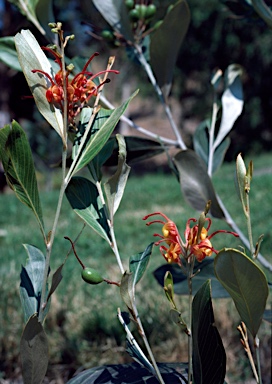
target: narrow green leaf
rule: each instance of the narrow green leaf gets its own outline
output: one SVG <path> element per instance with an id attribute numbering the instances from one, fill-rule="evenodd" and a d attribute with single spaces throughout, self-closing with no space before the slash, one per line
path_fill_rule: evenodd
<path id="1" fill-rule="evenodd" d="M 67 199 L 77 215 L 87 224 L 99 235 L 110 243 L 109 230 L 108 224 L 104 209 L 96 187 L 92 182 L 85 178 L 78 176 L 74 176 L 71 180 L 65 191 Z"/>
<path id="2" fill-rule="evenodd" d="M 129 103 L 132 99 L 138 92 L 137 90 L 131 97 L 120 106 L 111 112 L 109 117 L 103 124 L 100 128 L 90 139 L 83 150 L 81 155 L 73 171 L 73 175 L 81 169 L 91 161 L 99 152 L 103 147 L 108 140 L 119 120 L 122 115 L 125 111 Z"/>
<path id="3" fill-rule="evenodd" d="M 224 218 L 224 214 L 217 200 L 215 192 L 212 183 L 205 166 L 202 160 L 198 157 L 194 151 L 190 150 L 185 150 L 177 153 L 173 159 L 179 173 L 181 189 L 185 197 L 194 209 L 201 211 L 203 211 L 208 201 L 211 200 L 211 207 L 210 212 L 214 217 L 222 219 Z"/>
<path id="4" fill-rule="evenodd" d="M 28 30 L 23 30 L 15 35 L 15 43 L 20 64 L 39 111 L 48 122 L 62 138 L 64 134 L 63 120 L 62 111 L 49 103 L 46 98 L 46 91 L 51 84 L 42 74 L 36 73 L 32 73 L 32 70 L 36 69 L 41 70 L 47 73 L 52 77 L 54 77 L 54 72 L 47 58 L 32 33 Z"/>
<path id="5" fill-rule="evenodd" d="M 20 351 L 22 368 L 22 372 L 24 383 L 29 384 L 40 384 L 42 383 L 46 373 L 48 364 L 48 344 L 47 337 L 43 329 L 42 324 L 38 322 L 38 319 L 36 315 L 33 315 L 29 320 L 24 329 L 21 340 L 20 347 Z"/>
<path id="6" fill-rule="evenodd" d="M 225 74 L 226 82 L 225 90 L 222 96 L 222 116 L 220 125 L 219 130 L 213 145 L 214 150 L 218 147 L 223 140 L 233 127 L 234 123 L 240 115 L 242 111 L 244 102 L 243 101 L 243 92 L 241 80 L 242 70 L 241 66 L 235 64 L 231 64 L 227 69 Z"/>
<path id="7" fill-rule="evenodd" d="M 193 348 L 193 366 L 194 384 L 219 384 L 224 383 L 224 381 L 226 370 L 226 356 L 222 341 L 218 331 L 214 324 L 214 317 L 211 298 L 211 289 L 210 280 L 207 280 L 194 297 L 192 307 L 192 326 Z"/>
<path id="8" fill-rule="evenodd" d="M 167 298 L 173 306 L 175 309 L 176 307 L 176 305 L 174 299 L 174 284 L 173 277 L 170 271 L 167 270 L 164 276 L 164 290 Z"/>
<path id="9" fill-rule="evenodd" d="M 24 246 L 26 250 L 28 257 L 25 267 L 22 267 L 20 278 L 21 278 L 20 285 L 20 296 L 23 309 L 24 313 L 25 323 L 35 313 L 39 313 L 40 304 L 40 300 L 42 288 L 44 271 L 45 263 L 45 258 L 42 252 L 37 248 L 31 245 L 25 244 Z M 45 316 L 48 310 L 47 310 L 44 315 Z"/>
<path id="10" fill-rule="evenodd" d="M 20 125 L 17 122 L 13 121 L 10 128 L 9 124 L 0 130 L 0 158 L 3 164 L 7 181 L 20 201 L 27 205 L 33 212 L 37 220 L 44 238 L 45 237 L 43 220 L 38 188 L 37 183 L 34 164 L 30 147 L 27 137 Z"/>
<path id="11" fill-rule="evenodd" d="M 247 191 L 248 193 L 246 186 L 247 173 L 245 163 L 240 153 L 237 157 L 236 162 L 236 174 L 239 191 L 241 201 L 245 216 L 247 217 L 249 213 L 248 201 L 247 198 Z"/>
<path id="12" fill-rule="evenodd" d="M 116 135 L 119 147 L 118 163 L 116 171 L 112 177 L 110 177 L 104 185 L 105 192 L 107 199 L 108 206 L 110 217 L 111 223 L 112 221 L 121 201 L 125 188 L 130 170 L 130 167 L 126 163 L 126 147 L 124 138 L 120 135 Z"/>
<path id="13" fill-rule="evenodd" d="M 114 30 L 118 31 L 122 35 L 128 40 L 133 41 L 133 36 L 127 9 L 124 0 L 93 0 L 94 5 L 99 11 L 104 18 Z"/>
<path id="14" fill-rule="evenodd" d="M 134 295 L 133 282 L 134 278 L 132 273 L 125 272 L 122 277 L 120 287 L 120 294 L 122 299 L 128 308 L 128 310 L 129 308 L 132 312 L 133 308 Z"/>
<path id="15" fill-rule="evenodd" d="M 14 37 L 12 36 L 7 36 L 9 37 L 4 37 L 0 38 L 0 61 L 4 63 L 8 66 L 18 71 L 22 71 L 18 58 L 15 46 Z"/>
<path id="16" fill-rule="evenodd" d="M 136 255 L 131 256 L 129 262 L 130 272 L 133 273 L 133 289 L 135 289 L 136 284 L 139 282 L 143 275 L 148 265 L 151 255 L 153 247 L 153 243 L 152 243 L 148 245 L 144 251 L 144 252 L 139 253 Z"/>
<path id="17" fill-rule="evenodd" d="M 38 20 L 36 14 L 36 7 L 39 1 L 40 0 L 11 0 L 11 2 L 15 4 L 19 9 L 22 14 L 27 17 L 28 20 L 34 24 L 36 28 L 40 31 L 41 34 L 45 35 L 45 32 Z"/>
<path id="18" fill-rule="evenodd" d="M 63 277 L 62 272 L 62 268 L 63 270 L 64 263 L 60 265 L 54 273 L 52 277 L 52 283 L 50 289 L 50 290 L 47 297 L 46 302 L 48 302 L 51 296 L 55 291 L 60 283 Z"/>
<path id="19" fill-rule="evenodd" d="M 265 275 L 257 265 L 243 253 L 233 249 L 224 249 L 218 253 L 215 259 L 214 267 L 216 276 L 220 282 L 229 293 L 233 300 L 241 318 L 253 336 L 255 338 L 261 323 L 265 308 L 268 295 L 268 284 Z"/>
<path id="20" fill-rule="evenodd" d="M 170 91 L 172 82 L 173 74 L 179 50 L 188 29 L 190 21 L 190 13 L 188 5 L 185 0 L 179 0 L 166 15 L 162 23 L 150 37 L 150 62 L 158 83 L 162 89 L 165 97 L 167 97 Z"/>

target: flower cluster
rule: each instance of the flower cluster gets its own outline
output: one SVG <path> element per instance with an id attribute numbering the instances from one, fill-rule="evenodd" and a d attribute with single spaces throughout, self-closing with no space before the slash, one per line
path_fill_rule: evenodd
<path id="1" fill-rule="evenodd" d="M 46 92 L 46 98 L 48 102 L 63 110 L 64 110 L 65 94 L 65 87 L 66 89 L 66 95 L 68 114 L 68 122 L 73 125 L 75 117 L 76 117 L 84 105 L 89 101 L 92 96 L 96 96 L 99 88 L 106 82 L 109 82 L 109 79 L 101 83 L 97 86 L 93 80 L 104 73 L 111 72 L 118 74 L 119 72 L 115 70 L 105 70 L 94 74 L 91 72 L 87 71 L 88 66 L 95 56 L 99 55 L 97 52 L 93 54 L 84 66 L 81 72 L 74 76 L 71 82 L 68 78 L 73 68 L 68 66 L 64 71 L 60 54 L 52 49 L 47 47 L 42 47 L 42 49 L 50 52 L 55 57 L 55 62 L 59 65 L 60 69 L 55 75 L 53 80 L 51 75 L 41 70 L 37 69 L 32 70 L 33 73 L 40 73 L 46 77 L 50 81 L 51 85 Z"/>
<path id="2" fill-rule="evenodd" d="M 160 212 L 155 212 L 144 217 L 143 220 L 145 220 L 152 216 L 161 216 L 164 220 L 159 219 L 147 222 L 147 226 L 155 223 L 159 223 L 163 225 L 162 230 L 162 235 L 156 233 L 153 235 L 162 238 L 154 244 L 156 245 L 160 245 L 160 249 L 161 253 L 167 262 L 181 264 L 181 257 L 182 257 L 188 260 L 190 257 L 194 256 L 198 262 L 204 261 L 205 257 L 210 256 L 214 253 L 219 253 L 213 247 L 210 239 L 218 233 L 229 233 L 237 237 L 239 236 L 236 233 L 224 230 L 219 230 L 209 235 L 208 234 L 211 224 L 211 218 L 205 218 L 205 223 L 207 223 L 207 227 L 196 224 L 191 227 L 191 222 L 195 223 L 198 221 L 194 218 L 190 218 L 187 222 L 184 234 L 185 241 L 183 241 L 178 231 L 176 224 L 167 217 L 167 216 Z M 162 243 L 166 243 L 166 245 L 161 245 Z"/>

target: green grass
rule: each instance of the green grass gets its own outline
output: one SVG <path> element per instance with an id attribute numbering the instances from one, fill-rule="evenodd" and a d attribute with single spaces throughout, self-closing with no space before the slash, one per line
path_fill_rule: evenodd
<path id="1" fill-rule="evenodd" d="M 80 277 L 81 267 L 71 254 L 66 261 L 63 273 L 63 280 L 53 296 L 49 315 L 45 325 L 50 343 L 50 377 L 56 377 L 55 364 L 68 364 L 70 373 L 83 364 L 86 367 L 109 363 L 121 363 L 129 360 L 126 353 L 123 331 L 116 317 L 117 307 L 124 309 L 117 287 L 107 285 L 91 286 L 84 283 Z M 44 248 L 37 224 L 30 210 L 19 202 L 11 192 L 0 196 L 0 229 L 6 230 L 6 235 L 0 238 L 1 307 L 0 320 L 0 369 L 3 377 L 10 378 L 18 373 L 18 352 L 23 320 L 18 291 L 21 266 L 27 259 L 22 243 L 37 245 L 44 253 Z M 182 234 L 187 218 L 199 216 L 184 200 L 180 193 L 180 188 L 175 178 L 169 174 L 146 174 L 138 177 L 132 171 L 118 212 L 115 219 L 115 229 L 122 259 L 127 269 L 130 256 L 143 250 L 153 239 L 153 233 L 160 230 L 159 226 L 146 227 L 142 217 L 147 214 L 156 211 L 162 211 L 177 223 Z M 152 272 L 164 262 L 158 249 L 154 249 L 150 264 L 145 277 L 139 285 L 138 292 L 139 310 L 156 357 L 160 361 L 186 361 L 185 337 L 179 333 L 168 317 L 169 306 L 162 290 L 152 276 Z M 267 168 L 272 159 L 272 155 L 265 155 L 254 159 L 255 173 L 252 184 L 251 197 L 251 208 L 254 240 L 262 233 L 265 235 L 261 250 L 262 254 L 272 262 L 271 244 L 272 211 L 271 206 L 272 174 Z M 244 382 L 252 375 L 245 359 L 241 359 L 242 348 L 239 343 L 239 336 L 235 329 L 240 321 L 231 301 L 215 302 L 215 316 L 228 351 L 231 382 Z M 86 228 L 76 246 L 77 251 L 85 265 L 97 269 L 105 277 L 118 282 L 120 275 L 114 256 L 109 246 L 90 229 Z M 215 187 L 232 216 L 246 234 L 246 224 L 236 190 L 234 180 L 235 164 L 226 164 L 214 177 Z M 52 256 L 51 268 L 52 272 L 63 262 L 69 249 L 69 244 L 64 236 L 74 239 L 82 228 L 82 223 L 70 208 L 65 199 Z M 47 231 L 51 228 L 57 201 L 57 191 L 48 193 L 42 192 L 41 197 Z M 223 247 L 237 247 L 241 243 L 230 235 L 226 236 L 218 235 L 212 243 L 217 250 Z M 213 220 L 212 230 L 229 229 L 226 223 L 219 220 Z M 269 349 L 269 329 L 264 325 L 263 334 L 267 345 L 265 349 L 266 357 Z M 179 298 L 184 317 L 186 317 L 186 298 Z M 64 379 L 67 369 L 61 374 Z"/>

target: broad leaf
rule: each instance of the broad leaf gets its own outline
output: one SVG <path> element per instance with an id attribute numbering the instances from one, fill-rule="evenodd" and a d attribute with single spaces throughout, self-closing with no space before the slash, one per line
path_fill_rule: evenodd
<path id="1" fill-rule="evenodd" d="M 203 211 L 208 201 L 211 200 L 211 207 L 210 212 L 214 217 L 222 219 L 224 218 L 224 214 L 217 200 L 215 192 L 210 178 L 203 162 L 192 150 L 182 150 L 175 155 L 174 162 L 179 173 L 181 189 L 186 199 L 195 210 Z"/>
<path id="2" fill-rule="evenodd" d="M 45 238 L 42 213 L 36 177 L 34 164 L 30 147 L 27 137 L 20 125 L 17 122 L 13 121 L 10 127 L 9 124 L 0 130 L 0 158 L 3 164 L 7 181 L 10 186 L 13 190 L 20 201 L 27 205 L 34 213 L 42 233 Z"/>
<path id="3" fill-rule="evenodd" d="M 65 193 L 68 200 L 75 213 L 99 235 L 110 243 L 109 230 L 108 224 L 103 205 L 100 198 L 96 186 L 92 182 L 85 178 L 80 176 L 74 176 L 71 180 L 66 189 Z"/>
<path id="4" fill-rule="evenodd" d="M 152 243 L 148 245 L 144 251 L 144 252 L 139 253 L 136 255 L 131 256 L 130 259 L 129 264 L 130 270 L 133 274 L 133 289 L 135 289 L 136 284 L 139 282 L 143 275 L 148 265 L 152 251 L 153 245 L 153 243 Z"/>
<path id="5" fill-rule="evenodd" d="M 8 36 L 10 37 L 4 37 L 0 38 L 0 60 L 8 66 L 18 71 L 22 71 L 18 58 L 15 46 L 14 37 Z"/>
<path id="6" fill-rule="evenodd" d="M 25 322 L 35 313 L 39 313 L 41 295 L 44 273 L 45 262 L 45 258 L 42 252 L 37 248 L 31 245 L 25 244 L 24 246 L 28 255 L 28 258 L 25 267 L 22 266 L 22 268 L 20 276 L 21 280 L 20 285 L 20 296 L 23 309 Z M 45 311 L 44 316 L 46 315 L 47 311 Z"/>
<path id="7" fill-rule="evenodd" d="M 146 368 L 141 367 L 141 365 L 136 363 L 128 363 L 130 364 L 109 365 L 96 367 L 83 371 L 68 381 L 67 384 L 87 384 L 118 383 L 143 384 L 150 384 L 159 382 Z M 177 383 L 182 384 L 187 384 L 187 373 L 188 365 L 183 363 L 158 363 L 158 367 L 162 375 L 165 384 L 173 384 Z"/>
<path id="8" fill-rule="evenodd" d="M 112 111 L 110 115 L 106 121 L 102 125 L 98 131 L 93 135 L 92 135 L 90 139 L 85 146 L 75 167 L 73 171 L 73 175 L 89 163 L 99 152 L 103 147 L 108 140 L 119 120 L 122 115 L 125 111 L 129 103 L 132 99 L 138 92 L 137 90 L 131 97 L 120 106 Z M 99 115 L 95 118 L 99 119 Z"/>
<path id="9" fill-rule="evenodd" d="M 15 35 L 15 43 L 20 64 L 26 79 L 34 98 L 36 104 L 39 111 L 60 136 L 63 138 L 64 136 L 63 118 L 61 110 L 57 108 L 47 101 L 46 96 L 46 91 L 51 84 L 47 78 L 41 74 L 31 72 L 35 69 L 41 70 L 49 74 L 53 79 L 54 73 L 49 61 L 40 47 L 37 41 L 33 35 L 29 30 L 23 30 Z"/>
<path id="10" fill-rule="evenodd" d="M 211 298 L 211 287 L 209 279 L 203 285 L 194 297 L 192 307 L 192 327 L 193 349 L 193 366 L 194 384 L 219 384 L 224 383 L 224 381 L 226 370 L 226 356 L 222 341 L 218 331 L 214 324 L 214 317 Z"/>
<path id="11" fill-rule="evenodd" d="M 161 25 L 151 34 L 150 41 L 150 62 L 158 83 L 162 89 L 165 97 L 167 97 L 170 91 L 172 82 L 173 74 L 179 50 L 187 31 L 190 21 L 190 12 L 186 0 L 179 0 L 166 15 Z"/>
<path id="12" fill-rule="evenodd" d="M 222 96 L 222 116 L 220 125 L 218 133 L 215 140 L 213 144 L 214 151 L 220 144 L 232 128 L 236 120 L 240 115 L 242 111 L 244 102 L 243 101 L 243 91 L 241 82 L 241 78 L 242 70 L 240 66 L 233 64 L 227 68 L 227 70 L 225 74 L 226 82 L 225 90 Z"/>
<path id="13" fill-rule="evenodd" d="M 243 253 L 233 249 L 224 249 L 218 253 L 218 254 L 215 258 L 214 269 L 215 267 L 215 274 L 220 282 L 229 293 L 233 300 L 241 318 L 253 336 L 255 338 L 261 323 L 265 308 L 268 295 L 268 284 L 265 275 L 257 265 Z"/>
<path id="14" fill-rule="evenodd" d="M 128 14 L 127 8 L 123 0 L 93 0 L 94 5 L 99 11 L 104 18 L 110 25 L 113 29 L 117 31 L 122 35 L 128 40 L 133 41 L 133 36 L 130 22 Z"/>
<path id="15" fill-rule="evenodd" d="M 200 263 L 196 263 L 194 270 L 195 275 L 192 281 L 193 295 L 200 289 L 203 284 L 207 279 L 211 279 L 212 292 L 212 296 L 214 299 L 219 298 L 224 298 L 229 297 L 229 294 L 219 282 L 214 273 L 214 263 L 213 259 L 207 258 Z M 174 264 L 164 264 L 158 268 L 153 272 L 154 276 L 159 284 L 164 287 L 164 277 L 166 272 L 169 271 L 173 278 L 174 286 L 174 290 L 176 294 L 181 295 L 188 295 L 188 284 L 186 275 L 184 274 L 179 266 Z"/>
<path id="16" fill-rule="evenodd" d="M 104 184 L 105 194 L 106 194 L 110 218 L 110 219 L 113 224 L 113 219 L 121 201 L 125 188 L 130 170 L 130 167 L 126 163 L 126 148 L 124 138 L 120 135 L 116 136 L 118 142 L 119 148 L 118 162 L 117 169 L 114 175 L 108 179 L 108 181 Z"/>
<path id="17" fill-rule="evenodd" d="M 205 163 L 208 168 L 209 150 L 209 137 L 208 130 L 210 125 L 209 120 L 206 120 L 200 124 L 197 128 L 194 134 L 193 139 L 194 149 L 197 154 Z M 216 149 L 213 158 L 213 162 L 212 173 L 215 173 L 220 167 L 223 162 L 227 150 L 228 150 L 230 143 L 229 137 L 226 137 L 220 144 Z"/>
<path id="18" fill-rule="evenodd" d="M 22 372 L 24 383 L 31 384 L 40 384 L 42 383 L 46 373 L 48 364 L 48 344 L 47 337 L 43 329 L 42 324 L 38 322 L 38 319 L 36 315 L 33 315 L 29 320 L 24 329 L 21 340 L 20 347 L 20 351 L 22 368 Z"/>

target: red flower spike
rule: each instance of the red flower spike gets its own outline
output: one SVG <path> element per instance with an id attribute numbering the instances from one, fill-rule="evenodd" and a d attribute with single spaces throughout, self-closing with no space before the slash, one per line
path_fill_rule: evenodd
<path id="1" fill-rule="evenodd" d="M 74 77 L 70 82 L 67 77 L 71 74 L 69 70 L 64 72 L 62 66 L 61 56 L 49 47 L 42 47 L 42 49 L 48 51 L 54 56 L 55 62 L 59 65 L 60 69 L 53 78 L 47 73 L 41 70 L 35 69 L 31 71 L 34 73 L 40 73 L 46 77 L 50 81 L 51 85 L 46 92 L 46 98 L 48 102 L 63 110 L 64 110 L 64 83 L 65 81 L 66 94 L 68 105 L 68 117 L 69 123 L 73 123 L 75 118 L 85 104 L 89 101 L 92 96 L 97 96 L 98 90 L 102 85 L 109 82 L 109 78 L 97 86 L 93 81 L 93 79 L 103 74 L 112 72 L 118 75 L 119 71 L 113 70 L 104 70 L 94 74 L 86 69 L 95 56 L 100 55 L 96 52 L 91 56 L 84 66 L 82 71 L 76 75 Z"/>

